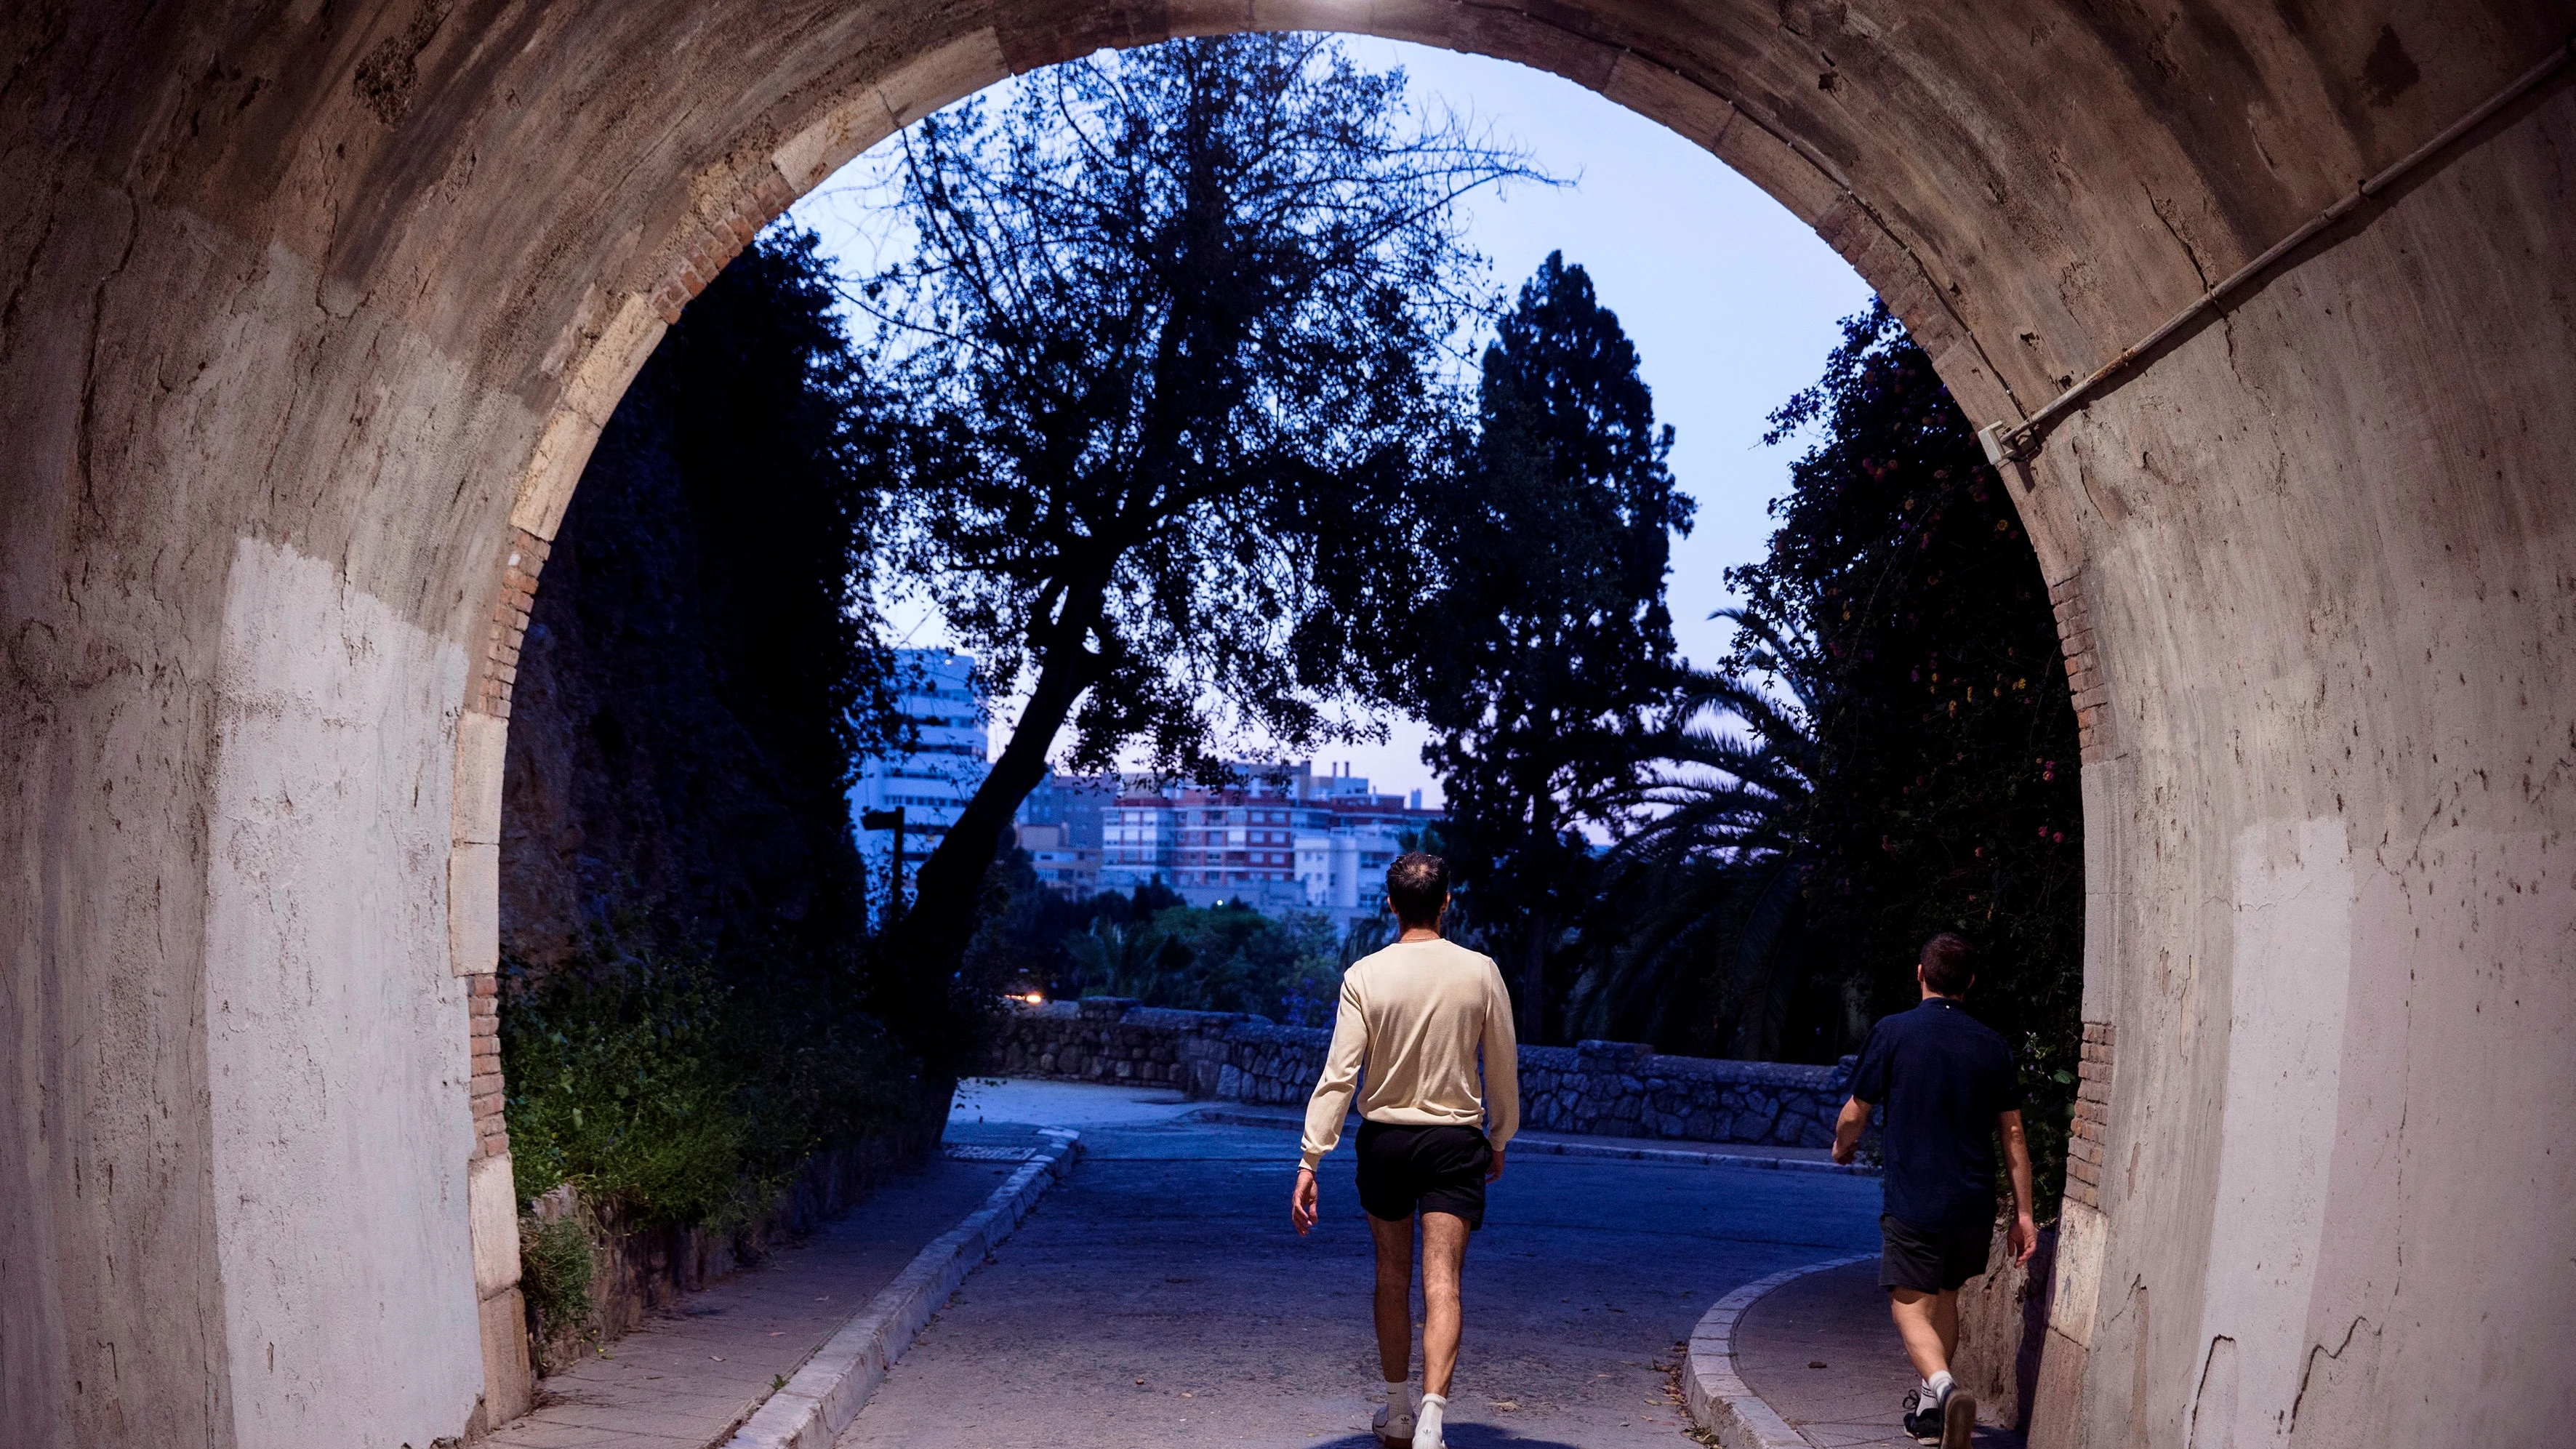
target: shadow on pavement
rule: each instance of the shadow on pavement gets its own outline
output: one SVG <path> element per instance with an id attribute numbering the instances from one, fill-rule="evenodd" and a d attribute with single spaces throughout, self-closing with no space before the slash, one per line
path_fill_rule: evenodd
<path id="1" fill-rule="evenodd" d="M 1582 1447 L 1557 1440 L 1530 1438 L 1517 1435 L 1504 1428 L 1478 1424 L 1459 1424 L 1450 1427 L 1443 1437 L 1448 1449 L 1582 1449 Z M 1316 1442 L 1310 1449 L 1383 1449 L 1375 1434 L 1364 1432 Z"/>

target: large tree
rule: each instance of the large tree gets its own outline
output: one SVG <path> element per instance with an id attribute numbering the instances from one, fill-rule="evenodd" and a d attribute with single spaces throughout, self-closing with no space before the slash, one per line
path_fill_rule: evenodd
<path id="1" fill-rule="evenodd" d="M 1666 463 L 1673 433 L 1657 426 L 1634 348 L 1581 269 L 1552 253 L 1524 287 L 1483 358 L 1477 433 L 1470 462 L 1441 490 L 1432 539 L 1448 575 L 1420 635 L 1423 716 L 1435 734 L 1423 756 L 1441 775 L 1451 816 L 1446 842 L 1459 867 L 1473 926 L 1507 964 L 1524 1040 L 1547 1041 L 1554 1025 L 1552 967 L 1564 926 L 1584 908 L 1595 877 L 1586 820 L 1602 818 L 1635 773 L 1637 741 L 1680 682 L 1664 593 L 1670 534 L 1689 529 L 1691 501 L 1676 491 Z"/>
<path id="2" fill-rule="evenodd" d="M 1401 74 L 1362 71 L 1326 39 L 1270 35 L 1185 41 L 1074 62 L 1024 80 L 1005 105 L 972 102 L 926 121 L 905 141 L 895 179 L 912 252 L 853 293 L 873 327 L 884 439 L 913 568 L 997 684 L 1025 681 L 1028 700 L 989 776 L 925 864 L 893 947 L 913 976 L 908 1014 L 920 1030 L 959 1019 L 960 964 L 995 841 L 1068 724 L 1075 768 L 1100 768 L 1136 742 L 1173 772 L 1215 776 L 1232 726 L 1297 749 L 1346 727 L 1333 702 L 1400 698 L 1408 684 L 1394 651 L 1403 610 L 1421 588 L 1418 479 L 1436 466 L 1457 409 L 1442 366 L 1480 271 L 1460 243 L 1448 206 L 1466 188 L 1523 172 L 1516 157 L 1408 113 Z"/>
<path id="3" fill-rule="evenodd" d="M 2022 1057 L 2034 1142 L 2053 1192 L 2077 1050 L 2083 913 L 2077 734 L 2046 585 L 2012 502 L 1929 361 L 1882 303 L 1850 321 L 1822 379 L 1774 415 L 1774 442 L 1813 425 L 1814 443 L 1792 466 L 1792 490 L 1772 506 L 1781 523 L 1763 560 L 1728 574 L 1764 630 L 1744 634 L 1732 667 L 1751 679 L 1769 672 L 1785 641 L 1795 673 L 1820 684 L 1811 720 L 1816 763 L 1799 833 L 1814 863 L 1804 904 L 1838 960 L 1811 979 L 1796 1028 L 1813 1054 L 1854 1049 L 1871 1016 L 1909 1004 L 1916 948 L 1934 930 L 1962 930 L 1986 948 L 1988 962 L 1969 1008 L 2010 1036 Z"/>

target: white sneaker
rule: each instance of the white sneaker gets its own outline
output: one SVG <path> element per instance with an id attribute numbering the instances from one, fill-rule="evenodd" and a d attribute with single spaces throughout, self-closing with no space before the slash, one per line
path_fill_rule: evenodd
<path id="1" fill-rule="evenodd" d="M 1416 1414 L 1414 1428 L 1413 1449 L 1445 1449 L 1444 1426 L 1446 1398 L 1425 1394 Z"/>
<path id="2" fill-rule="evenodd" d="M 1380 1442 L 1388 1444 L 1411 1445 L 1415 1439 L 1416 1423 L 1408 1391 L 1406 1404 L 1391 1403 L 1378 1407 L 1373 1420 L 1373 1429 Z"/>

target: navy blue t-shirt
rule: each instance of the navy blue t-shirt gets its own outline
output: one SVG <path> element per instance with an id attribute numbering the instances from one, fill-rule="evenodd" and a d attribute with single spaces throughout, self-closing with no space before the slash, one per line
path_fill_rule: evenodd
<path id="1" fill-rule="evenodd" d="M 1997 1204 L 1995 1144 L 1998 1114 L 2020 1109 L 2021 1099 L 2013 1054 L 2001 1035 L 1974 1018 L 1956 1001 L 1934 996 L 1913 1009 L 1883 1018 L 1875 1025 L 1854 1069 L 1850 1092 L 1862 1102 L 1884 1107 L 1884 1212 L 1926 1232 L 1991 1224 Z"/>

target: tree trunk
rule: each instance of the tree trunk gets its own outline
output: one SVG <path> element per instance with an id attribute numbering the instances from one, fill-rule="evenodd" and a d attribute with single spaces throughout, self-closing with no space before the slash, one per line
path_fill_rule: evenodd
<path id="1" fill-rule="evenodd" d="M 1002 833 L 1019 805 L 1046 773 L 1048 748 L 1097 673 L 1098 661 L 1085 644 L 1103 601 L 1104 585 L 1086 583 L 1069 590 L 1058 621 L 1048 629 L 1038 683 L 1003 752 L 947 834 L 920 868 L 910 905 L 890 932 L 904 983 L 894 1022 L 934 1074 L 970 1071 L 975 1044 L 962 1029 L 971 1016 L 956 975 L 973 934 L 984 880 Z"/>

